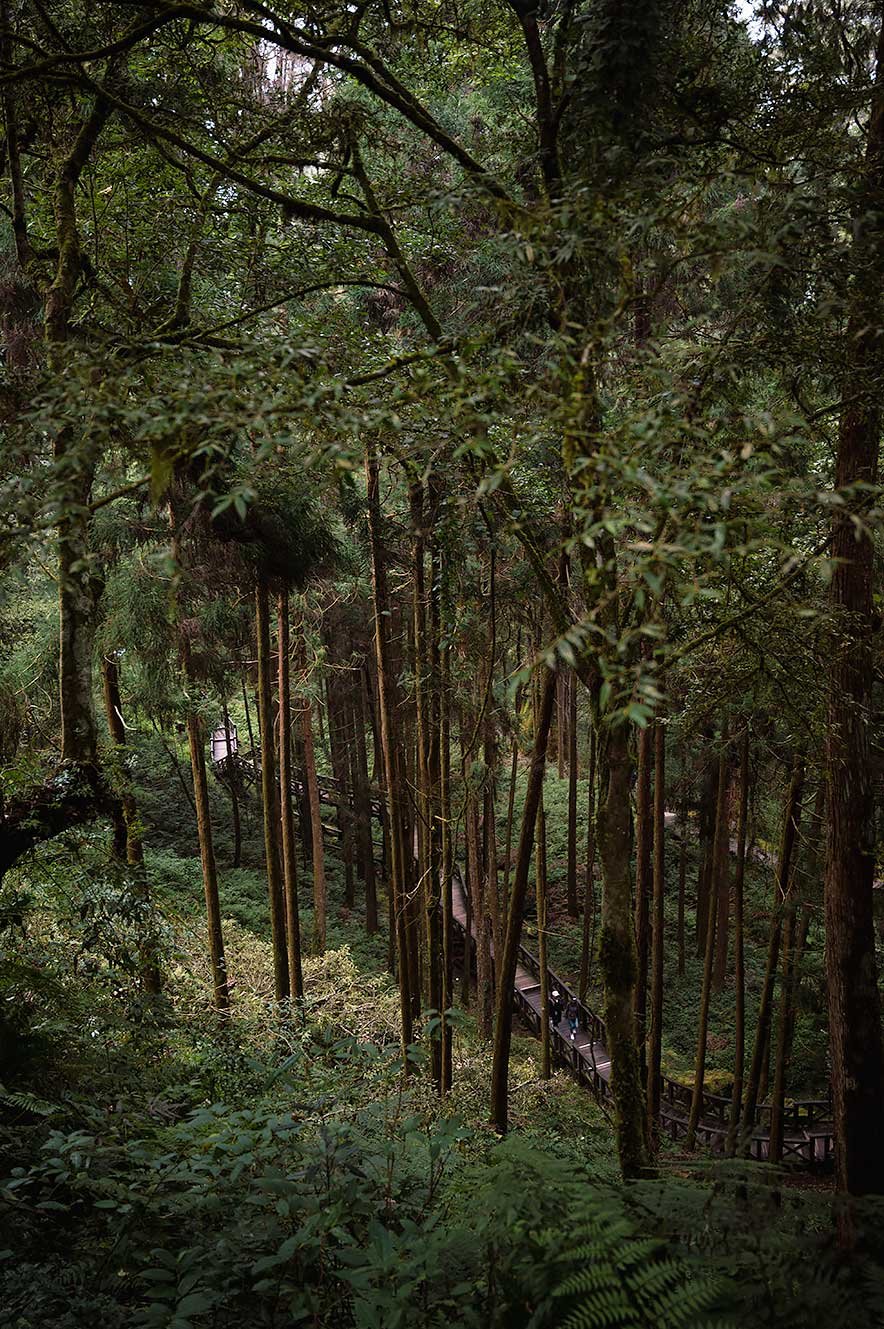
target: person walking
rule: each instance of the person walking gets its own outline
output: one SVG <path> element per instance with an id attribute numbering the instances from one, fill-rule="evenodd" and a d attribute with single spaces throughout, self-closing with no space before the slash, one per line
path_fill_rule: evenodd
<path id="1" fill-rule="evenodd" d="M 563 1009 L 563 1003 L 560 992 L 555 988 L 551 994 L 549 1002 L 549 1016 L 551 1027 L 556 1028 L 562 1019 Z"/>
<path id="2" fill-rule="evenodd" d="M 580 1014 L 580 1005 L 576 998 L 572 996 L 565 1007 L 564 1014 L 569 1026 L 570 1034 L 570 1041 L 575 1042 L 579 1024 Z"/>

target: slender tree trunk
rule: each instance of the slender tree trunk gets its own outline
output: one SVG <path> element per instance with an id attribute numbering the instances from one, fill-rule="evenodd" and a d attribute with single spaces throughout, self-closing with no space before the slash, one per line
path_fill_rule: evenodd
<path id="1" fill-rule="evenodd" d="M 603 873 L 602 911 L 599 961 L 605 996 L 605 1020 L 611 1064 L 611 1086 L 614 1099 L 618 1152 L 622 1175 L 627 1179 L 642 1175 L 651 1164 L 639 1046 L 635 1035 L 634 1000 L 638 969 L 631 897 L 630 863 L 631 857 L 630 793 L 631 767 L 627 726 L 604 721 L 599 731 L 599 771 L 602 782 L 597 818 L 597 838 Z"/>
<path id="2" fill-rule="evenodd" d="M 569 916 L 576 920 L 579 914 L 577 883 L 577 804 L 578 782 L 577 703 L 577 678 L 571 670 L 567 676 L 569 708 L 568 733 L 568 775 L 569 779 L 568 800 L 567 859 L 567 905 Z"/>
<path id="3" fill-rule="evenodd" d="M 687 771 L 688 751 L 685 745 L 682 750 L 682 774 L 679 811 L 679 831 L 680 837 L 679 850 L 678 892 L 677 915 L 677 939 L 678 973 L 679 979 L 685 976 L 686 952 L 685 923 L 685 908 L 688 840 L 688 788 Z"/>
<path id="4" fill-rule="evenodd" d="M 508 1096 L 509 1064 L 512 1030 L 512 1005 L 527 890 L 532 858 L 535 826 L 542 791 L 555 690 L 555 673 L 547 669 L 544 678 L 529 770 L 509 906 L 507 912 L 507 932 L 498 975 L 491 1090 L 492 1123 L 500 1134 L 505 1134 L 508 1126 Z"/>
<path id="5" fill-rule="evenodd" d="M 791 1004 L 795 956 L 796 901 L 793 889 L 786 904 L 783 937 L 781 990 L 777 1026 L 777 1034 L 771 1107 L 769 1161 L 775 1165 L 781 1162 L 783 1153 L 785 1092 L 789 1058 L 788 1043 L 788 1031 L 791 1018 Z"/>
<path id="6" fill-rule="evenodd" d="M 589 751 L 588 774 L 586 859 L 580 974 L 578 993 L 581 1002 L 586 1002 L 590 981 L 596 904 L 594 886 L 596 808 L 595 804 L 597 751 L 595 727 L 590 721 L 589 730 Z"/>
<path id="7" fill-rule="evenodd" d="M 653 822 L 651 796 L 652 730 L 650 725 L 638 730 L 636 800 L 636 836 L 635 925 L 638 965 L 635 1001 L 636 1035 L 643 1066 L 645 1058 L 649 941 L 648 919 L 652 880 Z"/>
<path id="8" fill-rule="evenodd" d="M 223 708 L 223 720 L 225 732 L 225 739 L 228 779 L 228 785 L 231 801 L 231 814 L 233 826 L 234 849 L 231 867 L 235 869 L 240 867 L 242 850 L 242 836 L 240 806 L 239 801 L 239 777 L 234 757 L 231 740 L 231 725 L 229 712 L 226 701 Z"/>
<path id="9" fill-rule="evenodd" d="M 283 875 L 290 996 L 299 1002 L 304 996 L 302 968 L 299 905 L 297 877 L 297 846 L 295 834 L 292 798 L 293 773 L 292 768 L 289 603 L 288 592 L 284 590 L 279 593 L 277 601 L 278 635 L 279 781 L 279 790 L 281 817 Z"/>
<path id="10" fill-rule="evenodd" d="M 717 856 L 714 860 L 714 894 L 713 905 L 717 910 L 716 944 L 712 980 L 714 993 L 723 989 L 727 968 L 729 933 L 730 903 L 729 841 L 730 819 L 730 771 L 727 767 L 723 809 L 724 829 L 716 827 Z"/>
<path id="11" fill-rule="evenodd" d="M 660 1110 L 664 976 L 665 817 L 665 727 L 659 715 L 654 724 L 653 857 L 652 943 L 650 1002 L 650 1014 L 647 1067 L 647 1098 L 650 1135 L 653 1139 L 656 1133 Z"/>
<path id="12" fill-rule="evenodd" d="M 745 1052 L 745 1007 L 744 888 L 749 792 L 749 728 L 747 724 L 742 735 L 740 750 L 739 802 L 735 869 L 734 874 L 734 967 L 735 981 L 734 1070 L 730 1119 L 726 1147 L 728 1157 L 735 1153 L 743 1091 Z"/>
<path id="13" fill-rule="evenodd" d="M 694 1077 L 686 1143 L 686 1148 L 691 1151 L 695 1146 L 696 1131 L 701 1116 L 704 1091 L 710 998 L 712 986 L 714 953 L 718 911 L 712 893 L 716 889 L 720 889 L 719 877 L 726 869 L 728 824 L 727 814 L 728 760 L 724 734 L 722 734 L 722 746 L 718 761 L 716 811 L 712 853 L 712 870 L 710 880 L 710 895 L 706 920 L 707 926 Z"/>
<path id="14" fill-rule="evenodd" d="M 285 910 L 280 852 L 280 815 L 273 735 L 269 593 L 266 580 L 260 574 L 256 584 L 256 624 L 258 667 L 258 702 L 261 748 L 261 770 L 265 855 L 272 937 L 275 992 L 276 999 L 279 1003 L 290 996 L 288 958 L 285 928 Z"/>
<path id="15" fill-rule="evenodd" d="M 565 755 L 567 737 L 566 732 L 567 718 L 566 675 L 561 671 L 557 678 L 556 717 L 557 771 L 557 776 L 560 781 L 564 779 Z"/>
<path id="16" fill-rule="evenodd" d="M 451 821 L 450 771 L 450 646 L 446 641 L 441 647 L 440 744 L 440 792 L 442 903 L 442 947 L 443 953 L 442 976 L 442 1092 L 448 1092 L 452 1085 L 452 1026 L 447 1014 L 453 1007 L 452 909 L 452 881 L 454 869 Z M 443 593 L 448 578 L 444 562 L 440 579 L 440 589 Z"/>
<path id="17" fill-rule="evenodd" d="M 716 799 L 715 765 L 707 762 L 707 767 L 701 776 L 698 827 L 699 846 L 696 915 L 696 942 L 698 955 L 702 955 L 706 936 L 713 870 L 713 847 Z"/>
<path id="18" fill-rule="evenodd" d="M 503 942 L 498 874 L 497 836 L 495 823 L 498 749 L 494 714 L 490 705 L 486 708 L 485 725 L 485 766 L 486 776 L 483 794 L 483 840 L 486 888 L 492 935 L 492 988 L 496 965 L 499 961 Z"/>
<path id="19" fill-rule="evenodd" d="M 199 718 L 190 710 L 186 721 L 193 778 L 198 833 L 206 908 L 215 1009 L 225 1013 L 229 1007 L 228 979 L 223 940 L 216 864 L 213 847 L 204 751 L 204 738 Z"/>
<path id="20" fill-rule="evenodd" d="M 390 663 L 389 641 L 387 636 L 390 608 L 385 560 L 382 541 L 378 459 L 371 442 L 366 449 L 366 469 L 369 539 L 371 551 L 380 732 L 388 813 L 390 860 L 390 909 L 396 938 L 402 1029 L 402 1049 L 406 1072 L 408 1067 L 407 1050 L 413 1040 L 412 995 L 410 989 L 404 891 L 404 847 L 402 831 L 399 744 L 394 715 L 395 705 L 395 685 Z"/>
<path id="21" fill-rule="evenodd" d="M 369 782 L 366 737 L 365 672 L 360 669 L 354 699 L 355 759 L 356 769 L 355 796 L 358 834 L 360 846 L 360 854 L 363 866 L 366 904 L 365 909 L 365 919 L 366 931 L 373 936 L 378 930 L 378 915 L 377 892 L 372 832 L 371 793 Z"/>
<path id="22" fill-rule="evenodd" d="M 550 1009 L 550 990 L 548 956 L 548 902 L 546 856 L 546 821 L 542 789 L 537 817 L 537 831 L 535 849 L 535 879 L 540 989 L 541 1043 L 541 1078 L 548 1080 L 552 1075 Z"/>
<path id="23" fill-rule="evenodd" d="M 135 894 L 144 911 L 143 925 L 147 933 L 139 940 L 139 966 L 142 985 L 148 994 L 157 995 L 161 990 L 161 977 L 156 939 L 152 934 L 150 889 L 144 863 L 144 854 L 137 803 L 130 775 L 126 768 L 127 743 L 122 711 L 118 668 L 115 658 L 105 654 L 102 665 L 103 692 L 109 730 L 118 766 L 118 778 L 124 833 L 123 853 L 132 873 Z"/>
<path id="24" fill-rule="evenodd" d="M 776 877 L 772 916 L 765 973 L 760 996 L 753 1055 L 746 1087 L 741 1134 L 741 1147 L 745 1152 L 749 1149 L 761 1092 L 762 1077 L 769 1049 L 774 987 L 780 952 L 783 925 L 782 910 L 790 888 L 793 856 L 800 820 L 804 778 L 804 760 L 800 757 L 796 757 L 786 803 Z"/>
<path id="25" fill-rule="evenodd" d="M 443 1013 L 445 1009 L 444 945 L 445 941 L 443 855 L 442 756 L 441 747 L 442 733 L 443 689 L 441 599 L 442 566 L 438 548 L 434 545 L 431 551 L 431 583 L 429 599 L 429 635 L 426 726 L 426 757 L 429 858 L 425 893 L 429 1008 L 439 1016 L 439 1025 L 430 1036 L 430 1066 L 432 1079 L 439 1095 L 444 1093 L 444 1054 Z"/>
<path id="26" fill-rule="evenodd" d="M 313 951 L 318 954 L 324 954 L 326 948 L 327 918 L 327 900 L 321 807 L 316 767 L 312 722 L 312 708 L 309 696 L 305 694 L 301 700 L 301 727 L 304 763 L 304 775 L 310 807 L 314 917 L 313 924 Z"/>
<path id="27" fill-rule="evenodd" d="M 486 1038 L 490 1037 L 492 1020 L 492 989 L 491 985 L 489 931 L 481 858 L 477 801 L 475 792 L 469 789 L 466 796 L 465 823 L 466 844 L 469 870 L 469 884 L 476 941 L 476 965 L 477 1019 L 480 1033 Z"/>
<path id="28" fill-rule="evenodd" d="M 878 615 L 873 596 L 874 552 L 872 533 L 854 524 L 851 499 L 834 514 L 831 552 L 835 567 L 832 583 L 833 608 L 839 620 L 832 645 L 828 702 L 827 761 L 830 779 L 826 883 L 826 957 L 836 1168 L 838 1188 L 855 1195 L 884 1193 L 884 1065 L 873 912 L 875 794 L 870 744 Z M 858 183 L 851 262 L 854 278 L 847 328 L 846 363 L 835 473 L 836 489 L 877 484 L 881 427 L 880 383 L 882 354 L 880 342 L 884 280 L 884 24 L 879 28 L 864 168 Z M 860 490 L 859 504 L 868 501 Z"/>

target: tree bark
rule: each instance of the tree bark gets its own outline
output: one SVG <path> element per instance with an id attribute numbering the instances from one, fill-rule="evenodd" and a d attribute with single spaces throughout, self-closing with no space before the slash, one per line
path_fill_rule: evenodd
<path id="1" fill-rule="evenodd" d="M 614 1100 L 618 1153 L 622 1175 L 627 1179 L 643 1175 L 651 1164 L 640 1057 L 634 1015 L 634 998 L 638 969 L 631 899 L 630 863 L 631 857 L 630 793 L 631 775 L 628 734 L 625 724 L 606 721 L 599 735 L 599 771 L 602 782 L 597 819 L 597 838 L 604 880 L 599 958 L 605 996 L 605 1020 L 611 1064 L 611 1086 Z"/>
<path id="2" fill-rule="evenodd" d="M 652 729 L 650 725 L 638 730 L 637 759 L 635 856 L 636 860 L 635 898 L 635 926 L 638 964 L 635 997 L 636 1036 L 643 1066 L 645 1057 L 646 1020 L 648 973 L 648 923 L 652 876 L 653 825 L 651 795 Z"/>
<path id="3" fill-rule="evenodd" d="M 589 730 L 589 751 L 588 774 L 586 859 L 580 971 L 578 993 L 580 1002 L 586 1002 L 590 983 L 595 916 L 594 870 L 596 847 L 596 809 L 595 802 L 597 749 L 595 727 L 590 721 Z"/>
<path id="4" fill-rule="evenodd" d="M 569 671 L 567 678 L 569 709 L 568 730 L 568 775 L 569 781 L 568 796 L 567 861 L 567 905 L 569 916 L 576 920 L 579 914 L 577 883 L 577 817 L 578 767 L 577 716 L 577 680 L 573 671 Z"/>
<path id="5" fill-rule="evenodd" d="M 649 1133 L 653 1139 L 656 1133 L 660 1111 L 664 979 L 665 816 L 665 727 L 659 714 L 654 724 L 653 853 L 653 890 L 651 920 L 652 949 L 651 964 L 650 1009 L 647 1067 L 647 1098 L 649 1125 Z"/>
<path id="6" fill-rule="evenodd" d="M 706 921 L 707 928 L 704 957 L 704 967 L 700 1003 L 693 1089 L 685 1147 L 691 1151 L 695 1146 L 696 1131 L 701 1116 L 704 1090 L 709 1011 L 712 984 L 715 941 L 718 913 L 712 891 L 720 888 L 718 877 L 726 870 L 727 840 L 727 805 L 728 761 L 724 734 L 722 734 L 722 746 L 718 761 L 716 810 L 712 852 L 712 870 L 710 878 L 710 893 Z"/>
<path id="7" fill-rule="evenodd" d="M 277 603 L 278 638 L 279 764 L 279 779 L 282 845 L 282 858 L 290 996 L 299 1002 L 304 996 L 301 951 L 300 920 L 297 875 L 297 853 L 292 798 L 293 781 L 290 668 L 289 596 L 287 590 L 279 592 Z"/>
<path id="8" fill-rule="evenodd" d="M 147 932 L 139 941 L 139 966 L 142 984 L 147 994 L 158 995 L 162 987 L 158 950 L 151 923 L 151 901 L 149 884 L 144 863 L 144 855 L 139 814 L 131 778 L 126 768 L 127 743 L 122 708 L 117 661 L 110 655 L 104 655 L 102 667 L 103 690 L 108 726 L 118 766 L 117 774 L 125 835 L 123 847 L 126 861 L 132 871 L 136 897 L 144 910 L 143 924 Z"/>
<path id="9" fill-rule="evenodd" d="M 400 799 L 400 765 L 398 734 L 394 720 L 395 684 L 390 665 L 390 652 L 387 631 L 390 609 L 385 558 L 382 539 L 378 460 L 373 444 L 369 442 L 366 448 L 365 468 L 366 473 L 369 541 L 371 553 L 380 731 L 388 815 L 390 850 L 390 904 L 392 925 L 395 930 L 400 996 L 402 1049 L 404 1066 L 408 1070 L 407 1050 L 413 1040 L 412 995 L 410 989 L 404 891 L 404 846 Z"/>
<path id="10" fill-rule="evenodd" d="M 749 792 L 749 774 L 750 732 L 747 724 L 742 735 L 740 750 L 739 801 L 735 868 L 734 873 L 734 963 L 735 985 L 735 1032 L 734 1069 L 729 1127 L 725 1151 L 730 1157 L 735 1153 L 743 1090 L 745 1055 L 745 963 L 744 940 L 744 888 Z"/>
<path id="11" fill-rule="evenodd" d="M 785 809 L 774 891 L 773 910 L 764 979 L 760 996 L 753 1055 L 746 1087 L 740 1138 L 742 1151 L 749 1152 L 761 1090 L 762 1078 L 769 1050 L 774 987 L 781 946 L 783 921 L 782 910 L 791 886 L 793 856 L 800 820 L 804 780 L 804 759 L 798 755 L 795 760 Z"/>
<path id="12" fill-rule="evenodd" d="M 285 928 L 285 911 L 280 853 L 280 817 L 273 734 L 269 593 L 266 579 L 259 573 L 255 592 L 258 669 L 258 704 L 261 756 L 261 773 L 265 858 L 271 924 L 275 995 L 278 1003 L 290 997 L 288 958 Z"/>
<path id="13" fill-rule="evenodd" d="M 547 669 L 544 679 L 529 770 L 510 899 L 507 914 L 507 930 L 503 953 L 498 970 L 498 977 L 491 1088 L 492 1123 L 500 1134 L 505 1134 L 508 1127 L 508 1096 L 509 1064 L 512 1030 L 512 1005 L 528 882 L 531 865 L 535 828 L 545 772 L 547 751 L 555 691 L 555 673 Z"/>
<path id="14" fill-rule="evenodd" d="M 854 1195 L 884 1193 L 884 1066 L 873 912 L 875 798 L 870 741 L 878 621 L 873 594 L 874 548 L 871 533 L 852 522 L 852 508 L 867 501 L 862 489 L 833 515 L 832 556 L 836 560 L 831 592 L 838 627 L 832 643 L 828 701 L 827 760 L 830 781 L 826 881 L 826 958 L 837 1187 Z M 851 260 L 853 283 L 847 328 L 846 365 L 835 470 L 836 489 L 877 484 L 881 427 L 880 384 L 882 364 L 881 336 L 884 277 L 884 24 L 879 30 L 864 165 L 858 184 Z"/>

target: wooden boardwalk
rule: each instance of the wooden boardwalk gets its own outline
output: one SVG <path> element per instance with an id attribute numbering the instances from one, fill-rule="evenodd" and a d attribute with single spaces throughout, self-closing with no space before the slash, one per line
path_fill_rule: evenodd
<path id="1" fill-rule="evenodd" d="M 552 1029 L 552 1052 L 554 1059 L 602 1102 L 611 1098 L 611 1065 L 604 1023 L 587 1005 L 579 1003 L 581 1012 L 577 1038 L 573 1043 L 565 1020 Z M 821 1169 L 832 1165 L 833 1130 L 829 1100 L 786 1101 L 783 1163 L 797 1167 Z M 539 1037 L 541 1022 L 539 961 L 526 947 L 520 946 L 513 997 L 514 1007 L 530 1029 Z M 704 1092 L 701 1116 L 695 1133 L 698 1142 L 714 1153 L 724 1154 L 731 1104 L 731 1098 Z M 664 1075 L 661 1079 L 661 1122 L 663 1131 L 674 1141 L 686 1137 L 692 1090 Z M 771 1105 L 758 1106 L 749 1151 L 752 1158 L 766 1162 L 769 1151 Z M 452 920 L 455 934 L 467 946 L 467 901 L 461 873 L 456 868 L 452 883 Z M 350 803 L 349 795 L 333 777 L 319 777 L 320 801 L 336 808 Z M 239 777 L 246 783 L 257 783 L 259 757 L 251 752 L 233 757 Z M 550 987 L 558 989 L 565 1003 L 576 994 L 559 976 L 549 971 Z M 375 791 L 371 801 L 373 816 L 383 818 L 383 800 Z M 229 779 L 228 761 L 212 763 L 219 779 Z M 304 790 L 302 775 L 296 772 L 292 791 L 299 796 Z M 322 824 L 329 835 L 340 836 L 340 827 Z M 471 956 L 475 951 L 475 937 L 471 930 L 469 941 Z"/>
<path id="2" fill-rule="evenodd" d="M 611 1099 L 611 1061 L 606 1046 L 605 1023 L 585 1003 L 580 1003 L 578 1034 L 573 1043 L 565 1019 L 551 1029 L 553 1059 L 601 1101 Z M 827 1100 L 804 1100 L 786 1104 L 783 1163 L 798 1167 L 820 1169 L 832 1164 L 833 1130 L 829 1117 L 830 1107 Z M 531 1030 L 539 1037 L 541 1026 L 539 961 L 525 946 L 520 946 L 514 990 L 514 1007 Z M 731 1104 L 731 1098 L 704 1092 L 701 1116 L 696 1131 L 697 1142 L 716 1154 L 724 1154 Z M 663 1131 L 675 1141 L 687 1135 L 692 1090 L 665 1076 L 661 1077 L 661 1123 Z M 762 1162 L 768 1159 L 770 1132 L 770 1105 L 759 1106 L 750 1144 L 750 1157 Z M 468 909 L 462 877 L 456 870 L 452 884 L 452 913 L 455 930 L 466 946 Z M 576 994 L 558 975 L 549 971 L 550 989 L 557 989 L 566 1004 Z M 470 951 L 475 952 L 475 935 L 470 935 Z"/>

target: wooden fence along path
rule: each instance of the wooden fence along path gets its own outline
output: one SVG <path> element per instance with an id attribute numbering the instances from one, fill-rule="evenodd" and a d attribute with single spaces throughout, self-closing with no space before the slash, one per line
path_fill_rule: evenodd
<path id="1" fill-rule="evenodd" d="M 553 1058 L 601 1101 L 611 1098 L 611 1066 L 604 1023 L 588 1006 L 578 1001 L 580 1012 L 579 1034 L 573 1044 L 564 1018 L 551 1032 Z M 783 1163 L 809 1168 L 823 1168 L 832 1163 L 833 1133 L 830 1102 L 825 1099 L 786 1102 Z M 541 1024 L 540 973 L 538 958 L 524 946 L 520 946 L 514 993 L 514 1007 L 528 1027 L 539 1037 Z M 731 1106 L 731 1098 L 704 1091 L 701 1115 L 695 1138 L 714 1153 L 724 1153 Z M 692 1090 L 665 1075 L 661 1076 L 661 1127 L 675 1141 L 687 1135 Z M 452 910 L 454 931 L 473 956 L 476 943 L 472 928 L 467 939 L 467 903 L 462 876 L 456 868 L 452 883 Z M 751 1157 L 762 1162 L 768 1159 L 771 1107 L 764 1104 L 757 1106 L 750 1148 Z M 320 802 L 336 807 L 349 803 L 349 797 L 335 778 L 318 776 Z M 258 782 L 258 754 L 237 754 L 232 758 L 240 778 L 247 783 Z M 557 988 L 565 1003 L 577 995 L 557 974 L 549 972 L 550 990 Z M 230 778 L 228 758 L 212 764 L 220 779 Z M 383 799 L 372 794 L 372 815 L 383 818 Z M 305 789 L 300 773 L 293 779 L 293 792 L 300 797 Z M 340 834 L 339 826 L 324 825 L 324 829 L 336 837 Z"/>

